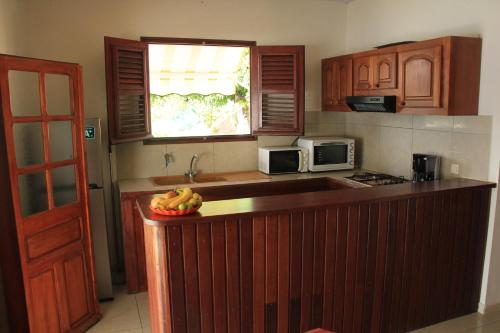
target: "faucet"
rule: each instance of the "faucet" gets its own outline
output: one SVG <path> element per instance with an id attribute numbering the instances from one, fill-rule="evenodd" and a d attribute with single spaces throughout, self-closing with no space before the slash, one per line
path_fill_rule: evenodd
<path id="1" fill-rule="evenodd" d="M 173 161 L 173 158 L 171 154 L 167 153 L 164 154 L 165 163 L 165 167 L 168 168 L 169 164 Z"/>
<path id="2" fill-rule="evenodd" d="M 195 153 L 192 157 L 191 159 L 190 166 L 189 170 L 185 173 L 185 176 L 188 177 L 192 181 L 195 176 L 197 175 L 197 171 L 195 171 L 194 166 L 195 162 L 199 159 L 199 155 Z"/>

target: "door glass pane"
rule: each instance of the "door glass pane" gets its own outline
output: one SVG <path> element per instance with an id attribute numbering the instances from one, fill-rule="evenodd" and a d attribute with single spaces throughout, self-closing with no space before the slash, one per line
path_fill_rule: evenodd
<path id="1" fill-rule="evenodd" d="M 46 74 L 45 77 L 46 97 L 47 105 L 47 113 L 50 115 L 71 115 L 70 92 L 70 84 L 68 75 L 52 74 Z"/>
<path id="2" fill-rule="evenodd" d="M 41 114 L 40 107 L 39 82 L 39 76 L 37 72 L 13 71 L 9 71 L 9 83 L 10 97 L 11 111 L 14 116 L 38 116 Z"/>
<path id="3" fill-rule="evenodd" d="M 73 164 L 69 166 L 62 167 L 51 170 L 53 188 L 54 202 L 56 207 L 62 206 L 69 203 L 76 202 L 77 200 L 77 192 L 76 183 L 75 168 Z"/>
<path id="4" fill-rule="evenodd" d="M 21 212 L 24 217 L 48 210 L 48 206 L 45 171 L 36 173 L 23 174 L 18 177 L 18 183 L 21 206 Z"/>
<path id="5" fill-rule="evenodd" d="M 41 123 L 37 122 L 31 123 L 15 123 L 13 127 L 13 132 L 17 166 L 20 167 L 26 167 L 26 166 L 42 164 L 44 160 L 43 145 L 43 140 Z"/>
<path id="6" fill-rule="evenodd" d="M 50 159 L 52 162 L 73 159 L 73 146 L 72 129 L 72 125 L 70 121 L 54 121 L 49 123 L 49 135 L 50 155 Z"/>

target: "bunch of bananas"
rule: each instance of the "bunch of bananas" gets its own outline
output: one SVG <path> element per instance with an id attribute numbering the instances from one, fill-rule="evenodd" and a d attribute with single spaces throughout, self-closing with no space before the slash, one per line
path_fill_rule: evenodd
<path id="1" fill-rule="evenodd" d="M 153 198 L 151 202 L 151 207 L 156 209 L 167 210 L 184 210 L 199 207 L 202 205 L 202 196 L 197 193 L 193 193 L 192 188 L 184 188 L 180 189 L 176 189 L 175 191 L 170 191 L 166 193 L 162 196 Z"/>

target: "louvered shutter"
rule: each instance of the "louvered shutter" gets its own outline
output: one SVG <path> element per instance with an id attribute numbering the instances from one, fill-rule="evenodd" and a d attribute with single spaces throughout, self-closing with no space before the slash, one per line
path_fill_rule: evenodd
<path id="1" fill-rule="evenodd" d="M 303 135 L 304 131 L 304 46 L 261 46 L 252 48 L 251 82 L 252 104 L 252 132 L 256 135 Z"/>
<path id="2" fill-rule="evenodd" d="M 108 109 L 108 125 L 111 144 L 133 141 L 137 141 L 151 138 L 151 129 L 149 99 L 148 60 L 148 44 L 143 42 L 105 37 L 106 69 L 106 74 Z"/>

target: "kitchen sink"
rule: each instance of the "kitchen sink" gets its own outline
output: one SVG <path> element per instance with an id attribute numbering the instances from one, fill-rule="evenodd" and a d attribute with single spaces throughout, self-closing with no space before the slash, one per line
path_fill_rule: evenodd
<path id="1" fill-rule="evenodd" d="M 186 176 L 172 176 L 154 177 L 150 178 L 153 183 L 158 186 L 179 185 L 183 184 L 202 183 L 214 182 L 227 181 L 227 179 L 222 176 L 210 175 L 197 175 L 191 179 Z"/>
<path id="2" fill-rule="evenodd" d="M 217 173 L 198 174 L 191 179 L 188 177 L 183 175 L 169 176 L 151 177 L 150 179 L 153 184 L 157 186 L 181 185 L 186 184 L 209 183 L 216 182 L 239 181 L 245 181 L 269 179 L 269 177 L 259 172 L 255 171 L 247 171 L 243 172 Z"/>

